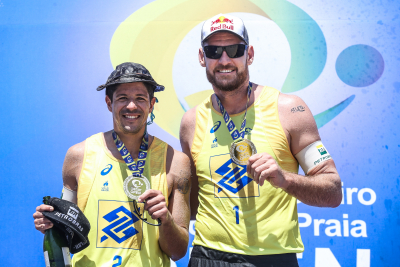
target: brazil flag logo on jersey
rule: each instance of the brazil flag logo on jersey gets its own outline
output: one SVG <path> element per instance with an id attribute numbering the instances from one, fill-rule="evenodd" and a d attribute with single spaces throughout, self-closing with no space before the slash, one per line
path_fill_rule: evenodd
<path id="1" fill-rule="evenodd" d="M 123 201 L 119 201 L 99 200 L 97 237 L 97 248 L 119 248 L 140 250 L 143 236 L 143 224 L 134 210 L 133 206 L 133 202 Z M 138 203 L 139 210 L 143 209 L 143 203 Z"/>
<path id="2" fill-rule="evenodd" d="M 247 176 L 246 165 L 236 165 L 231 159 L 229 154 L 219 155 L 210 157 L 210 169 L 212 181 L 214 182 L 214 191 L 215 197 L 220 198 L 239 198 L 258 197 L 260 196 L 259 187 L 254 181 L 253 179 Z"/>

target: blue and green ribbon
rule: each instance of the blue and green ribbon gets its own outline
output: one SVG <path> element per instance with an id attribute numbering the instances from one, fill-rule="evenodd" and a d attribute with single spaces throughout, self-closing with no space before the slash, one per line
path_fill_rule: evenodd
<path id="1" fill-rule="evenodd" d="M 136 163 L 128 150 L 115 131 L 113 129 L 112 135 L 117 148 L 119 151 L 124 161 L 132 172 L 132 175 L 138 177 L 142 176 L 142 175 L 146 161 L 148 146 L 148 136 L 147 129 L 146 129 L 141 142 L 138 158 L 137 162 Z"/>
<path id="2" fill-rule="evenodd" d="M 246 122 L 247 109 L 252 89 L 252 84 L 250 81 L 247 90 L 247 98 L 246 109 L 241 126 L 240 130 L 238 131 L 234 123 L 227 112 L 224 108 L 220 100 L 216 94 L 215 93 L 216 99 L 228 130 L 234 141 L 236 141 L 239 139 L 244 139 Z"/>

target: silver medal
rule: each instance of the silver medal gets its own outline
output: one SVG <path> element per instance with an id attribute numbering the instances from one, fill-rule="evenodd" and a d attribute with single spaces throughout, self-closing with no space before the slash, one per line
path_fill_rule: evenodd
<path id="1" fill-rule="evenodd" d="M 150 189 L 150 183 L 148 179 L 144 176 L 143 175 L 139 176 L 135 176 L 131 175 L 132 176 L 127 177 L 124 182 L 123 187 L 125 194 L 130 198 L 134 200 L 138 200 L 139 196 L 140 196 L 146 191 Z"/>

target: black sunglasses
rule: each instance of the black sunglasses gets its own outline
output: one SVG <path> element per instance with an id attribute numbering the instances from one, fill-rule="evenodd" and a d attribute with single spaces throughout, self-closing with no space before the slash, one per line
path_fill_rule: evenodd
<path id="1" fill-rule="evenodd" d="M 245 51 L 248 47 L 247 45 L 241 44 L 234 44 L 236 45 L 222 46 L 207 46 L 203 47 L 203 50 L 207 58 L 214 59 L 219 59 L 222 55 L 225 50 L 230 59 L 231 58 L 237 58 L 243 56 Z"/>

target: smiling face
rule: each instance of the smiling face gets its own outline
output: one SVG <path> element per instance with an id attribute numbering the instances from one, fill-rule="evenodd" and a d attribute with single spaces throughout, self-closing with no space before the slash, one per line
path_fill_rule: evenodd
<path id="1" fill-rule="evenodd" d="M 144 132 L 145 127 L 148 115 L 152 111 L 155 101 L 155 97 L 150 101 L 148 92 L 145 86 L 142 82 L 130 83 L 120 84 L 113 95 L 113 101 L 106 95 L 106 102 L 109 110 L 113 115 L 114 130 L 128 134 L 135 134 Z"/>
<path id="2" fill-rule="evenodd" d="M 248 83 L 249 77 L 248 65 L 252 64 L 254 53 L 253 47 L 251 45 L 242 57 L 236 58 L 229 58 L 225 50 L 219 59 L 211 59 L 206 57 L 201 47 L 199 50 L 199 60 L 201 65 L 206 68 L 206 72 L 207 78 L 212 85 L 218 89 L 224 91 L 232 91 Z M 204 46 L 210 45 L 217 46 L 225 46 L 237 44 L 245 44 L 237 35 L 227 32 L 218 32 L 209 37 L 204 44 Z"/>

